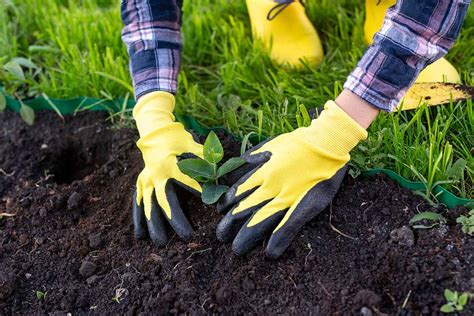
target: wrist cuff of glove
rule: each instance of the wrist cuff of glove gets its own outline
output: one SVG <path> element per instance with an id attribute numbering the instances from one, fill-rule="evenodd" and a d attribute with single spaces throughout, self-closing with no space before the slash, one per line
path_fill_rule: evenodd
<path id="1" fill-rule="evenodd" d="M 133 116 L 136 122 L 138 130 L 141 136 L 147 135 L 148 134 L 157 128 L 175 121 L 175 118 L 172 112 L 173 112 L 175 105 L 175 98 L 173 94 L 162 91 L 155 91 L 147 94 L 139 98 L 139 99 L 133 110 Z"/>
<path id="2" fill-rule="evenodd" d="M 316 145 L 336 155 L 346 155 L 361 141 L 367 139 L 367 131 L 363 128 L 333 101 L 327 101 L 319 117 L 312 122 L 311 127 L 323 132 L 317 133 L 316 140 Z"/>

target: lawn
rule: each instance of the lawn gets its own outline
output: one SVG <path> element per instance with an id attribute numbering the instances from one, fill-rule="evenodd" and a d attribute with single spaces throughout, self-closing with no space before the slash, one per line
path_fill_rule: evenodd
<path id="1" fill-rule="evenodd" d="M 311 108 L 320 106 L 337 95 L 346 77 L 364 52 L 363 32 L 364 10 L 363 2 L 354 0 L 308 1 L 306 10 L 322 38 L 326 56 L 323 63 L 317 68 L 308 67 L 298 72 L 273 65 L 258 43 L 253 43 L 244 1 L 208 0 L 187 0 L 184 6 L 183 34 L 185 47 L 178 96 L 178 112 L 190 114 L 207 126 L 221 125 L 240 136 L 253 132 L 263 136 L 273 136 L 296 128 L 300 105 Z M 118 1 L 104 0 L 67 1 L 63 0 L 0 0 L 0 21 L 7 21 L 0 25 L 0 63 L 5 63 L 15 57 L 28 57 L 41 69 L 34 75 L 29 73 L 21 83 L 15 85 L 4 78 L 6 92 L 21 98 L 33 97 L 43 93 L 52 98 L 65 98 L 79 96 L 110 98 L 123 97 L 132 93 L 127 54 L 120 37 L 121 23 Z M 415 112 L 383 114 L 370 126 L 370 137 L 353 152 L 352 174 L 356 175 L 360 170 L 382 167 L 392 169 L 409 179 L 427 181 L 430 188 L 438 182 L 461 197 L 474 198 L 474 108 L 470 101 L 434 108 L 422 108 Z M 461 73 L 464 84 L 474 85 L 474 10 L 471 6 L 460 37 L 447 57 Z"/>

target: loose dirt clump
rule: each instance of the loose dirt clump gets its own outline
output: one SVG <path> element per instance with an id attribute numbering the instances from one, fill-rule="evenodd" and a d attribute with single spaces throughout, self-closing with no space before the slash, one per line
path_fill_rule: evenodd
<path id="1" fill-rule="evenodd" d="M 232 254 L 230 246 L 216 241 L 215 228 L 221 216 L 213 207 L 203 205 L 199 200 L 189 195 L 183 196 L 183 208 L 187 211 L 195 229 L 195 237 L 187 244 L 174 237 L 165 248 L 157 248 L 148 241 L 134 240 L 130 212 L 131 198 L 136 177 L 142 167 L 142 161 L 135 144 L 138 135 L 133 130 L 113 129 L 107 124 L 103 113 L 82 113 L 62 121 L 52 113 L 39 113 L 34 127 L 26 126 L 15 113 L 0 114 L 0 211 L 17 215 L 0 220 L 0 314 L 99 314 L 194 314 L 219 313 L 347 315 L 398 314 L 409 315 L 437 313 L 444 302 L 443 289 L 474 292 L 473 260 L 474 240 L 461 232 L 454 220 L 466 209 L 460 208 L 446 211 L 447 224 L 430 230 L 412 230 L 408 222 L 416 212 L 433 210 L 423 199 L 382 176 L 354 179 L 347 177 L 332 205 L 303 230 L 280 260 L 272 261 L 263 258 L 263 244 L 244 259 Z M 226 137 L 223 143 L 236 154 L 239 146 Z M 465 307 L 464 315 L 474 315 L 474 303 Z"/>

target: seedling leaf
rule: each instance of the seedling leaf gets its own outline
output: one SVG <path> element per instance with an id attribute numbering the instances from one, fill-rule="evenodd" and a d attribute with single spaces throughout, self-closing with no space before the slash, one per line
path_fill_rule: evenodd
<path id="1" fill-rule="evenodd" d="M 440 311 L 444 313 L 451 313 L 455 311 L 455 308 L 451 305 L 453 304 L 447 303 L 445 304 L 441 307 Z"/>
<path id="2" fill-rule="evenodd" d="M 37 289 L 36 293 L 36 297 L 38 301 L 45 300 L 46 300 L 47 292 L 38 291 Z"/>
<path id="3" fill-rule="evenodd" d="M 455 293 L 455 292 L 452 291 L 448 289 L 445 289 L 444 294 L 445 297 L 448 302 L 452 302 L 457 300 Z"/>
<path id="4" fill-rule="evenodd" d="M 4 65 L 3 68 L 8 72 L 21 81 L 24 81 L 25 79 L 24 73 L 20 65 L 13 60 Z"/>
<path id="5" fill-rule="evenodd" d="M 222 160 L 224 153 L 223 148 L 217 136 L 214 131 L 211 131 L 207 137 L 205 142 L 204 145 L 204 159 L 209 162 L 215 164 Z"/>
<path id="6" fill-rule="evenodd" d="M 202 201 L 206 204 L 212 204 L 216 202 L 229 188 L 228 186 L 222 185 L 217 185 L 213 183 L 208 182 L 203 184 L 202 197 Z"/>
<path id="7" fill-rule="evenodd" d="M 235 158 L 231 158 L 228 160 L 220 167 L 219 168 L 217 172 L 217 177 L 220 177 L 238 168 L 247 162 L 243 159 L 239 157 L 233 157 Z"/>
<path id="8" fill-rule="evenodd" d="M 257 135 L 257 133 L 253 132 L 249 132 L 251 133 L 246 134 L 242 140 L 240 152 L 241 155 L 245 153 L 247 150 L 248 146 L 250 142 L 250 137 L 253 135 Z"/>
<path id="9" fill-rule="evenodd" d="M 445 223 L 447 221 L 446 220 L 441 214 L 433 212 L 424 212 L 414 215 L 410 221 L 410 225 L 411 223 L 415 229 L 428 229 L 433 227 L 441 223 Z M 414 225 L 414 223 L 417 223 L 424 220 L 431 222 L 434 222 L 430 225 L 428 225 L 418 224 Z"/>
<path id="10" fill-rule="evenodd" d="M 463 307 L 464 306 L 467 304 L 468 300 L 468 293 L 464 293 L 460 295 L 458 300 L 458 304 Z"/>
<path id="11" fill-rule="evenodd" d="M 0 112 L 3 112 L 6 108 L 6 99 L 4 95 L 0 93 Z"/>
<path id="12" fill-rule="evenodd" d="M 177 163 L 180 170 L 187 175 L 195 179 L 203 180 L 204 179 L 209 180 L 214 179 L 214 170 L 212 165 L 206 161 L 198 158 L 193 158 L 189 159 L 182 160 Z"/>
<path id="13" fill-rule="evenodd" d="M 12 61 L 19 65 L 24 67 L 27 68 L 31 69 L 35 69 L 39 68 L 30 60 L 22 57 L 15 57 L 17 58 L 13 58 Z"/>
<path id="14" fill-rule="evenodd" d="M 460 158 L 456 160 L 456 161 L 449 170 L 448 174 L 448 178 L 455 178 L 457 179 L 461 177 L 467 165 L 467 161 L 465 159 L 461 158 Z"/>
<path id="15" fill-rule="evenodd" d="M 19 113 L 24 122 L 31 126 L 32 125 L 34 124 L 35 116 L 34 110 L 30 107 L 26 105 L 22 102 L 20 100 L 20 104 L 21 104 Z"/>

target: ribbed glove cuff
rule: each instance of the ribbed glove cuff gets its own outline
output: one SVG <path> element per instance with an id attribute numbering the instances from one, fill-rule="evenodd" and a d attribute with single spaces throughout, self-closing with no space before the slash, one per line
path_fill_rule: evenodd
<path id="1" fill-rule="evenodd" d="M 314 130 L 314 139 L 315 145 L 322 148 L 327 151 L 336 155 L 346 155 L 361 141 L 367 139 L 367 131 L 363 128 L 339 107 L 334 101 L 327 101 L 324 107 L 325 108 L 317 119 L 313 120 L 310 128 Z"/>
<path id="2" fill-rule="evenodd" d="M 133 110 L 133 116 L 136 122 L 138 131 L 142 137 L 157 129 L 158 128 L 175 121 L 175 118 L 172 112 L 175 106 L 175 97 L 171 93 L 160 91 L 152 92 L 140 97 Z"/>

